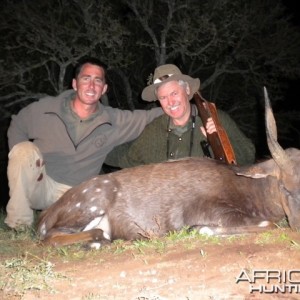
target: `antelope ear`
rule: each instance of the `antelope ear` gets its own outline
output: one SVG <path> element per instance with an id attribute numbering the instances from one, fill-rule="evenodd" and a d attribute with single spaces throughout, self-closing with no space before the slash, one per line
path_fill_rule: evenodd
<path id="1" fill-rule="evenodd" d="M 279 175 L 279 169 L 273 159 L 271 159 L 254 165 L 253 166 L 237 167 L 234 168 L 236 175 L 248 177 L 257 179 L 258 178 L 265 178 L 268 176 L 273 176 L 278 177 Z"/>

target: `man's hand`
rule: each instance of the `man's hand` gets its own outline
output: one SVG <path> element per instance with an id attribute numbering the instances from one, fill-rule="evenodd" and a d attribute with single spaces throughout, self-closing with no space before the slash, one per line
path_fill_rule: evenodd
<path id="1" fill-rule="evenodd" d="M 217 131 L 215 124 L 212 118 L 208 118 L 207 121 L 206 126 L 206 130 L 205 130 L 203 126 L 200 127 L 201 130 L 204 136 L 207 137 L 206 131 L 209 135 L 210 134 L 212 134 L 212 133 Z"/>

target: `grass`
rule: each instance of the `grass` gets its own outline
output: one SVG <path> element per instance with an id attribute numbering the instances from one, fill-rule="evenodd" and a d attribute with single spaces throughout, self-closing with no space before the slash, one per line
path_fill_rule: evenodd
<path id="1" fill-rule="evenodd" d="M 51 283 L 56 280 L 73 280 L 64 275 L 55 271 L 55 262 L 74 262 L 88 259 L 92 259 L 95 263 L 100 264 L 107 259 L 105 254 L 118 256 L 124 253 L 140 259 L 147 265 L 147 253 L 155 253 L 162 255 L 174 249 L 180 244 L 180 246 L 190 250 L 195 248 L 199 253 L 199 257 L 205 259 L 209 254 L 209 248 L 205 247 L 208 245 L 222 246 L 227 243 L 231 243 L 245 240 L 246 236 L 236 236 L 224 238 L 199 234 L 197 230 L 190 230 L 186 227 L 180 231 L 171 232 L 163 238 L 152 237 L 148 239 L 137 240 L 132 242 L 117 240 L 110 245 L 99 250 L 86 251 L 81 245 L 74 245 L 58 248 L 46 247 L 42 247 L 39 243 L 34 227 L 25 228 L 22 230 L 10 230 L 4 223 L 5 212 L 0 212 L 0 299 L 2 291 L 7 295 L 12 295 L 22 297 L 28 290 L 41 291 L 46 291 L 51 293 L 55 293 Z M 280 242 L 289 244 L 292 249 L 300 251 L 300 243 L 290 238 L 288 234 L 283 230 L 278 232 L 270 231 L 262 233 L 256 236 L 256 243 L 261 245 Z M 81 299 L 100 299 L 96 294 L 90 294 Z"/>
<path id="2" fill-rule="evenodd" d="M 96 259 L 98 264 L 102 262 L 99 258 L 99 253 L 109 253 L 114 255 L 118 255 L 127 251 L 131 255 L 135 257 L 144 255 L 148 252 L 155 252 L 161 255 L 168 250 L 170 246 L 182 242 L 190 249 L 197 241 L 203 244 L 207 242 L 216 243 L 220 242 L 214 237 L 209 237 L 201 235 L 195 231 L 191 231 L 184 229 L 178 232 L 171 232 L 164 238 L 158 238 L 152 237 L 147 240 L 138 240 L 131 242 L 119 240 L 114 241 L 110 246 L 104 247 L 99 250 L 86 251 L 81 245 L 73 245 L 59 248 L 45 247 L 40 246 L 34 226 L 24 228 L 20 230 L 11 230 L 4 224 L 5 213 L 1 210 L 0 215 L 0 296 L 2 291 L 6 295 L 22 297 L 28 290 L 41 291 L 46 291 L 52 293 L 56 293 L 51 284 L 51 281 L 59 279 L 72 280 L 64 275 L 55 271 L 55 264 L 51 261 L 59 261 L 63 262 L 76 261 L 80 261 L 89 258 Z M 91 294 L 84 297 L 83 299 L 98 299 L 98 295 Z M 200 254 L 205 257 L 204 250 Z"/>
<path id="3" fill-rule="evenodd" d="M 262 245 L 272 243 L 283 242 L 290 241 L 290 237 L 285 233 L 283 232 L 278 235 L 279 234 L 274 235 L 274 232 L 270 231 L 269 231 L 259 234 L 256 240 L 256 243 Z"/>
<path id="4" fill-rule="evenodd" d="M 64 278 L 66 277 L 53 271 L 54 265 L 50 261 L 41 259 L 40 257 L 33 255 L 26 251 L 23 257 L 18 257 L 7 259 L 0 264 L 0 272 L 1 276 L 0 289 L 7 292 L 12 292 L 16 295 L 20 295 L 24 294 L 27 290 L 46 290 L 52 293 L 56 291 L 52 288 L 51 282 L 53 279 Z"/>
<path id="5" fill-rule="evenodd" d="M 0 275 L 0 291 L 4 292 L 6 296 L 22 297 L 28 290 L 46 290 L 51 293 L 55 292 L 51 284 L 52 280 L 64 278 L 66 277 L 54 271 L 54 265 L 49 259 L 45 258 L 41 254 L 41 250 L 38 246 L 36 232 L 34 227 L 28 227 L 18 230 L 12 230 L 7 227 L 4 222 L 5 215 L 2 210 L 0 213 Z"/>

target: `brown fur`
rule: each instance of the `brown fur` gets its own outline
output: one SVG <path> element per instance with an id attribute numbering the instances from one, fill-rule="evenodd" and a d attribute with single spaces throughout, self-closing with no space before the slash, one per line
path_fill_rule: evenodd
<path id="1" fill-rule="evenodd" d="M 52 231 L 57 231 L 66 234 L 75 234 L 82 231 L 85 226 L 93 219 L 103 215 L 107 216 L 111 229 L 110 238 L 130 240 L 142 238 L 152 234 L 160 236 L 170 231 L 178 230 L 186 226 L 209 227 L 214 228 L 223 227 L 236 228 L 234 232 L 239 233 L 239 226 L 254 226 L 259 230 L 263 230 L 257 226 L 260 222 L 267 221 L 271 224 L 277 222 L 286 217 L 286 213 L 281 200 L 286 197 L 280 178 L 280 171 L 273 159 L 258 164 L 247 168 L 233 167 L 211 159 L 203 158 L 189 158 L 181 160 L 136 167 L 119 171 L 109 174 L 97 176 L 69 190 L 55 203 L 44 212 L 39 220 L 38 231 L 42 239 L 47 239 Z M 262 178 L 254 179 L 248 177 L 252 174 L 265 174 Z M 296 150 L 295 154 L 299 157 L 300 151 Z M 300 216 L 298 207 L 295 212 Z M 247 177 L 237 174 L 245 173 Z M 227 234 L 223 229 L 222 234 Z M 296 206 L 299 207 L 299 201 Z"/>

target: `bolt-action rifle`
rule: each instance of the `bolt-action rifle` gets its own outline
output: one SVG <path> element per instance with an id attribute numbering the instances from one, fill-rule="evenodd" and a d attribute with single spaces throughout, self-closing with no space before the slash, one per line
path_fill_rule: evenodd
<path id="1" fill-rule="evenodd" d="M 220 122 L 218 116 L 215 104 L 206 100 L 201 96 L 200 92 L 196 92 L 194 95 L 194 100 L 198 110 L 198 113 L 202 121 L 204 128 L 207 122 L 207 119 L 211 117 L 213 120 L 216 127 L 216 131 L 211 134 L 207 134 L 207 138 L 208 144 L 201 143 L 202 148 L 206 156 L 210 156 L 209 153 L 208 147 L 210 144 L 215 159 L 223 161 L 229 164 L 237 164 L 236 161 L 235 154 L 227 134 Z"/>

